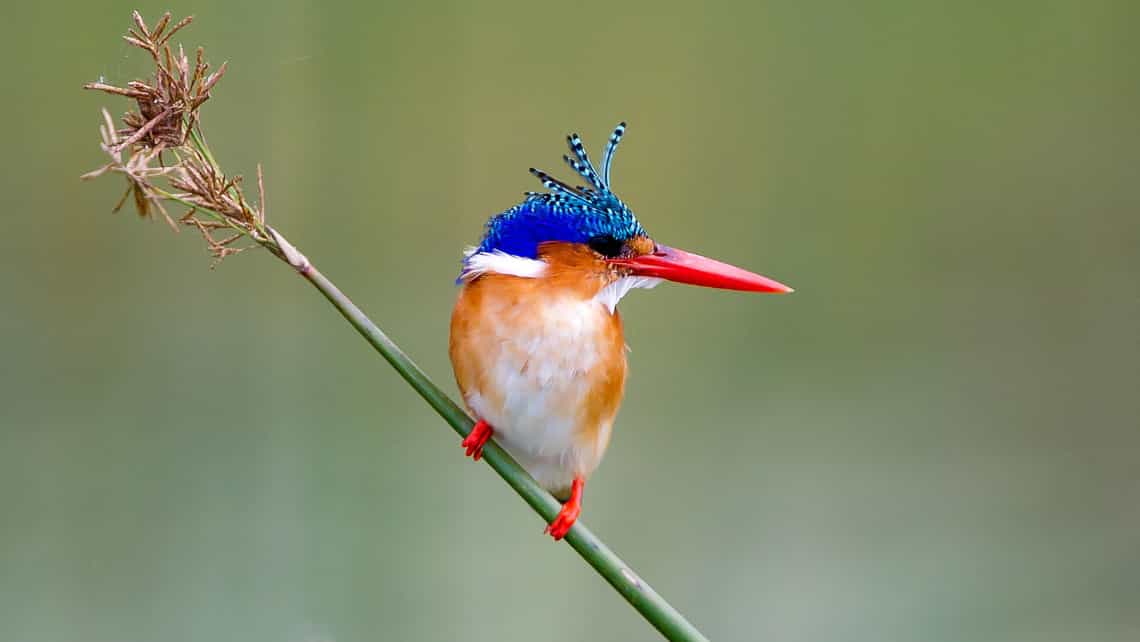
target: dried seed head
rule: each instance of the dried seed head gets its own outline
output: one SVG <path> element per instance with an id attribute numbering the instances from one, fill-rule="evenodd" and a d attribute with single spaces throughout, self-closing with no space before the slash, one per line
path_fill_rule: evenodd
<path id="1" fill-rule="evenodd" d="M 91 179 L 109 172 L 124 175 L 128 186 L 115 211 L 130 199 L 141 217 L 148 218 L 159 212 L 172 227 L 179 223 L 199 230 L 210 251 L 218 260 L 242 250 L 236 243 L 245 236 L 284 258 L 278 242 L 265 225 L 265 187 L 260 165 L 258 169 L 258 204 L 255 208 L 245 199 L 240 176 L 227 176 L 212 157 L 201 131 L 199 110 L 227 69 L 225 63 L 211 74 L 202 49 L 196 47 L 192 63 L 182 46 L 172 47 L 169 39 L 192 21 L 189 16 L 171 26 L 170 13 L 164 14 L 151 30 L 137 11 L 132 16 L 134 25 L 123 39 L 148 53 L 155 67 L 151 80 L 132 80 L 121 88 L 101 82 L 87 84 L 83 87 L 133 99 L 137 108 L 122 115 L 120 129 L 104 109 L 100 145 L 110 161 L 81 178 Z M 173 202 L 189 208 L 176 220 L 168 214 L 165 204 Z"/>
<path id="2" fill-rule="evenodd" d="M 136 101 L 138 111 L 129 113 L 124 119 L 124 147 L 138 143 L 148 147 L 163 145 L 172 147 L 185 145 L 190 131 L 199 121 L 199 108 L 209 99 L 211 90 L 224 73 L 226 65 L 222 65 L 216 73 L 206 76 L 208 66 L 199 47 L 193 69 L 181 46 L 174 52 L 169 43 L 172 36 L 190 23 L 193 17 L 185 17 L 167 31 L 171 17 L 169 13 L 164 14 L 151 31 L 137 10 L 132 16 L 135 25 L 124 38 L 126 42 L 147 52 L 155 64 L 155 74 L 149 82 L 132 81 L 122 88 L 99 82 L 85 84 L 84 88 L 130 97 Z"/>

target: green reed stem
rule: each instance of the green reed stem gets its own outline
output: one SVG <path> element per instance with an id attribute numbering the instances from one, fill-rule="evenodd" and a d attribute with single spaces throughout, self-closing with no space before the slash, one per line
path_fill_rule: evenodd
<path id="1" fill-rule="evenodd" d="M 421 370 L 403 351 L 327 278 L 286 242 L 286 258 L 398 372 L 459 435 L 467 436 L 475 422 Z M 656 592 L 579 520 L 564 539 L 651 624 L 669 640 L 707 642 L 707 638 Z M 562 505 L 538 484 L 508 453 L 491 441 L 484 448 L 483 459 L 548 523 L 554 520 Z M 284 239 L 274 231 L 274 238 L 280 243 Z"/>
<path id="2" fill-rule="evenodd" d="M 282 235 L 265 224 L 266 206 L 260 166 L 258 172 L 259 201 L 256 209 L 247 203 L 237 179 L 227 180 L 201 132 L 197 111 L 226 67 L 200 80 L 203 52 L 198 49 L 196 70 L 186 85 L 189 63 L 179 46 L 177 56 L 167 43 L 172 34 L 190 22 L 186 18 L 167 31 L 171 14 L 165 14 L 151 31 L 138 12 L 133 13 L 136 28 L 126 40 L 149 52 L 158 70 L 152 82 L 136 81 L 127 89 L 91 82 L 84 87 L 135 98 L 141 114 L 160 105 L 168 115 L 176 106 L 182 125 L 188 129 L 188 138 L 179 142 L 198 153 L 184 155 L 172 148 L 176 166 L 150 166 L 170 137 L 156 143 L 153 129 L 165 116 L 141 125 L 124 120 L 130 135 L 122 141 L 106 110 L 102 145 L 112 160 L 103 167 L 84 176 L 91 179 L 111 169 L 126 176 L 143 216 L 148 214 L 147 200 L 176 202 L 189 209 L 182 223 L 196 225 L 218 260 L 232 252 L 228 245 L 241 236 L 218 240 L 211 233 L 225 228 L 252 240 L 287 263 L 312 284 L 397 371 L 460 436 L 467 436 L 475 422 L 352 302 Z M 707 642 L 706 638 L 579 521 L 569 531 L 565 540 L 648 621 L 669 640 Z M 548 524 L 556 517 L 562 506 L 494 442 L 488 442 L 483 451 L 485 460 Z M 128 161 L 122 161 L 122 142 L 130 142 Z M 168 190 L 154 183 L 158 176 L 166 176 Z M 209 220 L 205 223 L 195 217 L 195 212 L 204 212 Z M 167 171 L 180 168 L 182 172 L 172 177 Z"/>

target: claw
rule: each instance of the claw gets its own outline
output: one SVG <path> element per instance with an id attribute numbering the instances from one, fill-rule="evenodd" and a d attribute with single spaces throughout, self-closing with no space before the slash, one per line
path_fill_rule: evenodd
<path id="1" fill-rule="evenodd" d="M 562 509 L 556 517 L 546 528 L 544 532 L 552 536 L 555 541 L 560 541 L 565 537 L 576 521 L 580 514 L 581 508 L 582 491 L 584 486 L 584 481 L 581 477 L 577 477 L 573 480 L 570 498 L 564 503 Z"/>
<path id="2" fill-rule="evenodd" d="M 484 445 L 489 441 L 493 433 L 493 428 L 483 420 L 479 420 L 468 435 L 461 444 L 466 450 L 465 455 L 472 457 L 475 462 L 481 459 Z"/>
<path id="3" fill-rule="evenodd" d="M 576 507 L 571 508 L 569 505 L 564 505 L 562 510 L 555 519 L 545 528 L 544 532 L 552 537 L 555 541 L 559 541 L 564 538 L 576 521 L 580 513 L 580 508 Z"/>

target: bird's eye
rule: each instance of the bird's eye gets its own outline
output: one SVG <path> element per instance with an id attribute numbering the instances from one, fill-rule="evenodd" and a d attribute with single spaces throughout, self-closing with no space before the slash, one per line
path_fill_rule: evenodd
<path id="1" fill-rule="evenodd" d="M 593 237 L 588 241 L 588 245 L 591 249 L 605 257 L 610 258 L 614 258 L 620 255 L 624 248 L 624 242 L 617 239 L 609 235 L 602 235 Z"/>

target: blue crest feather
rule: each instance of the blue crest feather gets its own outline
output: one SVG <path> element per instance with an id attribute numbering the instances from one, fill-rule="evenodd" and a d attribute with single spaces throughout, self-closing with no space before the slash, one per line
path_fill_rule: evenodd
<path id="1" fill-rule="evenodd" d="M 484 235 L 476 252 L 499 251 L 524 258 L 536 258 L 539 243 L 550 241 L 585 243 L 594 237 L 609 236 L 620 241 L 647 234 L 631 211 L 612 191 L 610 185 L 611 167 L 615 151 L 624 134 L 626 125 L 623 121 L 611 134 L 604 153 L 600 173 L 594 168 L 578 134 L 571 134 L 567 139 L 571 155 L 564 156 L 564 160 L 576 173 L 587 181 L 589 185 L 574 187 L 540 170 L 531 168 L 530 172 L 541 181 L 547 192 L 527 192 L 525 200 L 511 209 L 494 216 L 487 222 Z"/>

